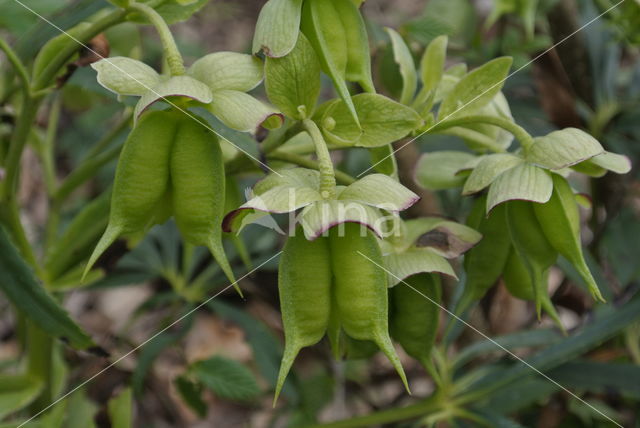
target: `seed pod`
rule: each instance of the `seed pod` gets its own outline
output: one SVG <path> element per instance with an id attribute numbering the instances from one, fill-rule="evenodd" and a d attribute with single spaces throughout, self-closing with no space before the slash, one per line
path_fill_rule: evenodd
<path id="1" fill-rule="evenodd" d="M 437 275 L 422 273 L 410 277 L 390 289 L 390 304 L 391 308 L 390 327 L 392 336 L 403 348 L 409 355 L 417 360 L 426 368 L 430 370 L 432 366 L 431 361 L 431 354 L 435 341 L 438 329 L 440 308 L 442 291 L 440 279 Z"/>
<path id="2" fill-rule="evenodd" d="M 342 24 L 341 18 L 332 0 L 308 0 L 304 2 L 301 24 L 301 29 L 313 47 L 320 61 L 323 71 L 331 78 L 340 97 L 346 104 L 355 122 L 359 125 L 359 120 L 355 108 L 345 81 L 348 57 L 348 50 L 346 41 L 346 31 Z"/>
<path id="3" fill-rule="evenodd" d="M 352 1 L 336 0 L 331 0 L 341 20 L 345 33 L 345 40 L 342 42 L 347 44 L 347 58 L 345 74 L 346 80 L 356 82 L 363 88 L 365 92 L 375 93 L 375 89 L 373 83 L 371 73 L 371 59 L 366 26 L 358 7 Z"/>
<path id="4" fill-rule="evenodd" d="M 535 292 L 528 269 L 523 261 L 515 250 L 512 250 L 507 261 L 503 274 L 503 280 L 509 293 L 515 297 L 524 300 L 531 301 L 535 300 Z M 547 293 L 542 294 L 542 307 L 556 323 L 560 329 L 564 331 L 564 328 L 556 311 Z M 543 283 L 547 284 L 548 270 L 543 274 Z"/>
<path id="5" fill-rule="evenodd" d="M 281 310 L 285 336 L 285 349 L 280 368 L 274 399 L 275 403 L 294 360 L 301 348 L 315 344 L 323 337 L 328 327 L 331 308 L 331 284 L 332 278 L 329 239 L 325 237 L 320 237 L 313 241 L 308 241 L 299 227 L 295 235 L 288 238 L 280 260 L 278 282 Z"/>
<path id="6" fill-rule="evenodd" d="M 225 193 L 225 179 L 223 158 L 220 146 L 215 135 L 199 122 L 188 116 L 180 118 L 172 153 L 170 167 L 172 188 L 173 211 L 177 225 L 185 241 L 191 244 L 206 246 L 210 251 L 230 281 L 235 283 L 235 279 L 222 245 L 222 231 L 221 226 L 224 213 Z M 235 289 L 242 295 L 237 284 Z"/>
<path id="7" fill-rule="evenodd" d="M 578 207 L 572 190 L 566 179 L 557 174 L 552 174 L 554 190 L 549 201 L 544 204 L 535 204 L 535 214 L 546 237 L 555 250 L 571 262 L 588 286 L 595 299 L 605 301 L 584 259 L 580 238 L 580 221 Z"/>
<path id="8" fill-rule="evenodd" d="M 354 223 L 344 223 L 344 235 L 341 237 L 341 227 L 330 228 L 330 249 L 334 283 L 335 301 L 337 305 L 337 312 L 342 328 L 349 337 L 358 340 L 369 340 L 375 342 L 388 358 L 400 376 L 407 390 L 409 390 L 405 374 L 390 338 L 388 327 L 388 310 L 387 273 L 382 269 L 383 263 L 382 255 L 376 237 L 367 229 L 361 237 L 361 225 Z"/>
<path id="9" fill-rule="evenodd" d="M 94 250 L 85 269 L 84 276 L 88 272 L 101 254 L 120 236 L 138 233 L 147 227 L 169 186 L 169 161 L 173 142 L 177 127 L 177 114 L 164 111 L 155 111 L 144 114 L 130 134 L 124 145 L 118 162 L 111 201 L 111 209 L 107 228 Z"/>
<path id="10" fill-rule="evenodd" d="M 543 301 L 548 298 L 546 275 L 547 270 L 556 262 L 558 254 L 548 241 L 535 215 L 533 201 L 514 200 L 505 203 L 508 229 L 513 247 L 528 271 L 533 290 L 536 309 L 539 317 Z"/>
<path id="11" fill-rule="evenodd" d="M 499 205 L 492 209 L 488 216 L 485 216 L 486 194 L 475 201 L 467 222 L 467 225 L 479 231 L 483 236 L 480 242 L 464 255 L 464 266 L 466 274 L 466 282 L 463 295 L 458 306 L 459 313 L 466 310 L 473 301 L 482 298 L 487 291 L 495 284 L 503 270 L 510 250 L 511 244 L 509 236 L 505 231 L 506 219 L 504 205 Z"/>

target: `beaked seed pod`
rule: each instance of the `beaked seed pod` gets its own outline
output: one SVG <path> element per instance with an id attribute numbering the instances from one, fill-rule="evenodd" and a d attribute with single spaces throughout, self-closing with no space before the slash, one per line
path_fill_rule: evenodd
<path id="1" fill-rule="evenodd" d="M 409 355 L 417 360 L 426 368 L 430 370 L 432 366 L 431 361 L 431 354 L 435 341 L 438 329 L 440 308 L 442 292 L 440 278 L 434 274 L 422 273 L 409 277 L 389 290 L 391 311 L 390 322 L 391 335 L 403 348 Z"/>
<path id="2" fill-rule="evenodd" d="M 217 137 L 206 127 L 193 118 L 186 115 L 180 118 L 170 161 L 171 185 L 174 217 L 184 240 L 190 244 L 206 246 L 210 251 L 230 281 L 235 283 L 233 272 L 226 257 L 222 244 L 222 219 L 224 215 L 225 191 L 225 177 L 222 153 Z"/>
<path id="3" fill-rule="evenodd" d="M 331 308 L 331 288 L 332 280 L 329 238 L 321 237 L 313 241 L 306 240 L 303 231 L 299 227 L 295 235 L 288 238 L 283 250 L 279 266 L 278 284 L 282 317 L 285 336 L 285 349 L 278 377 L 274 400 L 274 405 L 280 392 L 292 364 L 300 349 L 317 343 L 324 335 L 328 327 Z"/>
<path id="4" fill-rule="evenodd" d="M 376 237 L 367 229 L 361 237 L 361 225 L 354 223 L 344 223 L 344 234 L 341 234 L 341 227 L 330 228 L 330 250 L 334 282 L 335 301 L 337 305 L 337 314 L 341 327 L 349 337 L 359 340 L 369 340 L 377 344 L 390 361 L 400 376 L 407 390 L 409 390 L 404 371 L 390 339 L 388 325 L 388 307 L 387 274 L 382 268 L 384 262 Z"/>
<path id="5" fill-rule="evenodd" d="M 165 195 L 169 186 L 169 165 L 172 146 L 177 126 L 177 114 L 165 111 L 153 111 L 142 116 L 124 144 L 117 166 L 111 202 L 111 206 L 108 226 L 93 252 L 85 269 L 85 276 L 100 255 L 120 236 L 138 233 L 146 228 L 153 217 L 157 207 Z"/>

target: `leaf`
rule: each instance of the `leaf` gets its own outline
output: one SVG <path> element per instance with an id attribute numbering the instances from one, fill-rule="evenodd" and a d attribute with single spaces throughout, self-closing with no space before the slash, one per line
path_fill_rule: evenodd
<path id="1" fill-rule="evenodd" d="M 521 164 L 502 173 L 491 185 L 489 189 L 487 203 L 487 213 L 497 205 L 510 200 L 526 200 L 541 203 L 545 203 L 550 199 L 553 189 L 553 181 L 546 171 L 538 167 L 525 163 Z"/>
<path id="2" fill-rule="evenodd" d="M 369 151 L 374 171 L 387 175 L 395 179 L 398 179 L 398 168 L 397 161 L 394 154 L 394 150 L 393 145 L 389 144 L 383 146 L 370 148 Z"/>
<path id="3" fill-rule="evenodd" d="M 301 15 L 302 4 L 302 0 L 269 0 L 262 8 L 259 15 L 254 34 L 252 52 L 255 54 L 262 50 L 269 57 L 283 57 L 289 53 L 294 47 L 298 38 Z"/>
<path id="4" fill-rule="evenodd" d="M 338 145 L 365 147 L 377 147 L 392 143 L 404 137 L 412 131 L 421 126 L 422 120 L 414 110 L 379 94 L 362 93 L 353 97 L 353 102 L 359 118 L 360 128 L 351 118 L 347 105 L 342 101 L 338 101 L 328 106 L 320 123 L 324 136 L 331 142 Z"/>
<path id="5" fill-rule="evenodd" d="M 265 68 L 265 88 L 269 100 L 287 116 L 296 119 L 304 119 L 313 115 L 320 91 L 320 65 L 312 47 L 304 35 L 300 34 L 297 44 L 290 54 L 283 58 L 267 58 Z"/>
<path id="6" fill-rule="evenodd" d="M 206 415 L 208 410 L 207 405 L 203 400 L 201 396 L 202 392 L 202 384 L 194 382 L 183 376 L 179 376 L 173 381 L 176 389 L 182 399 L 199 417 L 204 418 Z"/>
<path id="7" fill-rule="evenodd" d="M 465 180 L 464 176 L 457 175 L 457 172 L 463 168 L 465 164 L 475 158 L 475 155 L 467 152 L 453 151 L 437 151 L 423 154 L 416 165 L 415 176 L 415 181 L 424 188 L 434 190 L 439 190 L 458 187 L 462 185 Z"/>
<path id="8" fill-rule="evenodd" d="M 604 153 L 604 150 L 598 141 L 590 135 L 583 131 L 575 128 L 567 128 L 562 130 L 552 132 L 544 137 L 539 137 L 534 139 L 534 144 L 525 153 L 525 158 L 530 162 L 554 170 L 568 167 Z"/>
<path id="9" fill-rule="evenodd" d="M 604 176 L 608 170 L 620 174 L 625 174 L 629 172 L 632 166 L 630 159 L 626 156 L 605 151 L 601 154 L 595 156 L 590 159 L 579 163 L 572 166 L 573 169 L 577 171 L 591 176 L 598 177 Z"/>
<path id="10" fill-rule="evenodd" d="M 333 4 L 340 17 L 345 33 L 345 41 L 347 45 L 347 60 L 345 72 L 345 76 L 346 80 L 358 83 L 366 93 L 375 93 L 375 89 L 372 78 L 371 69 L 371 58 L 367 31 L 365 22 L 358 8 L 360 6 L 353 2 L 338 0 L 333 0 Z"/>
<path id="11" fill-rule="evenodd" d="M 448 40 L 448 36 L 442 35 L 431 41 L 425 50 L 420 63 L 420 74 L 423 86 L 422 91 L 426 92 L 436 89 L 442 78 L 446 57 L 446 53 Z"/>
<path id="12" fill-rule="evenodd" d="M 391 40 L 394 54 L 394 60 L 399 66 L 403 82 L 402 91 L 400 98 L 400 103 L 407 105 L 411 103 L 415 94 L 417 86 L 417 76 L 415 64 L 411 53 L 408 47 L 400 35 L 394 30 L 386 26 L 385 30 L 388 34 Z"/>
<path id="13" fill-rule="evenodd" d="M 213 96 L 208 86 L 201 82 L 189 76 L 184 75 L 182 76 L 175 76 L 158 84 L 144 94 L 135 106 L 134 115 L 136 119 L 150 106 L 159 100 L 166 101 L 166 97 L 186 97 L 202 103 L 207 104 L 212 101 Z"/>
<path id="14" fill-rule="evenodd" d="M 346 187 L 339 195 L 339 200 L 349 200 L 358 202 L 389 211 L 395 212 L 404 210 L 408 208 L 419 200 L 418 195 L 411 191 L 395 180 L 383 174 L 370 174 Z"/>
<path id="15" fill-rule="evenodd" d="M 488 104 L 501 90 L 513 60 L 509 57 L 501 57 L 490 61 L 465 75 L 455 86 L 442 102 L 438 115 L 438 120 L 444 120 L 449 118 L 458 117 L 470 114 L 474 111 Z"/>
<path id="16" fill-rule="evenodd" d="M 582 361 L 570 361 L 549 372 L 549 375 L 558 382 L 565 386 L 595 393 L 606 393 L 613 391 L 620 393 L 622 396 L 636 400 L 640 400 L 640 367 L 634 364 L 619 362 L 607 362 L 589 361 L 586 360 Z"/>
<path id="17" fill-rule="evenodd" d="M 219 397 L 226 399 L 237 401 L 247 401 L 251 400 L 260 394 L 260 390 L 254 376 L 246 367 L 235 361 L 221 356 L 215 356 L 207 360 L 197 362 L 191 365 L 189 372 Z"/>
<path id="18" fill-rule="evenodd" d="M 497 153 L 499 154 L 493 154 L 483 157 L 471 173 L 464 185 L 462 195 L 468 195 L 479 192 L 488 186 L 500 175 L 504 172 L 524 162 L 520 157 L 509 154 Z"/>
<path id="19" fill-rule="evenodd" d="M 43 388 L 43 383 L 39 378 L 24 374 L 18 375 L 0 375 L 0 419 L 16 411 L 21 409 L 31 403 L 39 395 Z"/>
<path id="20" fill-rule="evenodd" d="M 356 223 L 368 228 L 380 237 L 385 235 L 384 227 L 388 217 L 383 216 L 378 210 L 367 205 L 363 205 L 355 202 L 331 200 L 322 200 L 304 208 L 300 216 L 300 222 L 303 228 L 305 236 L 308 240 L 313 240 L 323 235 L 331 228 L 346 223 Z"/>
<path id="21" fill-rule="evenodd" d="M 263 78 L 263 63 L 259 58 L 250 55 L 232 52 L 215 52 L 217 53 L 208 54 L 194 62 L 187 71 L 187 74 L 207 85 L 213 92 L 220 90 L 232 90 L 244 92 L 250 91 L 259 85 Z"/>
<path id="22" fill-rule="evenodd" d="M 97 79 L 98 83 L 107 89 L 119 95 L 124 95 L 141 96 L 161 82 L 160 76 L 155 70 L 143 62 L 129 58 L 123 57 L 112 57 L 105 58 L 91 64 L 91 66 L 97 73 Z"/>
<path id="23" fill-rule="evenodd" d="M 46 69 L 50 62 L 57 56 L 60 51 L 64 49 L 69 45 L 78 45 L 78 50 L 81 47 L 76 40 L 83 32 L 89 28 L 92 24 L 88 22 L 81 22 L 71 28 L 67 29 L 64 34 L 59 34 L 47 41 L 38 52 L 35 58 L 32 73 L 34 83 Z"/>
<path id="24" fill-rule="evenodd" d="M 211 102 L 206 108 L 226 125 L 230 128 L 238 131 L 256 133 L 262 125 L 267 127 L 265 123 L 272 118 L 277 119 L 277 122 L 281 124 L 283 120 L 282 116 L 271 107 L 267 105 L 250 95 L 246 93 L 234 90 L 218 90 L 213 93 L 213 98 Z"/>
<path id="25" fill-rule="evenodd" d="M 73 322 L 67 313 L 44 289 L 38 282 L 31 269 L 25 262 L 9 239 L 4 229 L 0 226 L 0 288 L 8 298 L 24 316 L 31 320 L 49 335 L 59 338 L 67 342 L 72 346 L 78 349 L 88 349 L 95 348 L 95 344 L 83 330 Z"/>
<path id="26" fill-rule="evenodd" d="M 429 248 L 413 248 L 400 253 L 393 253 L 384 256 L 384 265 L 389 271 L 389 287 L 393 287 L 401 281 L 415 274 L 435 272 L 445 274 L 457 279 L 457 277 L 452 267 L 446 259 Z"/>
<path id="27" fill-rule="evenodd" d="M 131 388 L 125 388 L 115 397 L 110 399 L 107 406 L 112 428 L 131 428 L 133 425 L 133 405 L 132 392 Z"/>
<path id="28" fill-rule="evenodd" d="M 68 398 L 68 402 L 66 410 L 66 416 L 63 428 L 97 428 L 94 419 L 99 407 L 87 397 L 85 387 L 72 393 Z M 119 428 L 115 425 L 112 425 L 113 428 Z M 45 428 L 50 428 L 46 425 L 45 423 Z"/>

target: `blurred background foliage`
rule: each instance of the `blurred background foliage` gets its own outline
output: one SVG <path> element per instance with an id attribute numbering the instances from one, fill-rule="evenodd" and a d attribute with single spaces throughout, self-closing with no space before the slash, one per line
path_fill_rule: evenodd
<path id="1" fill-rule="evenodd" d="M 281 235 L 253 224 L 239 238 L 228 236 L 227 248 L 239 276 L 267 261 L 265 265 L 241 282 L 247 298 L 244 302 L 231 292 L 224 293 L 159 335 L 67 400 L 67 426 L 71 414 L 86 413 L 79 426 L 104 426 L 124 385 L 130 385 L 135 403 L 135 426 L 296 426 L 343 419 L 409 404 L 432 393 L 434 386 L 421 367 L 404 357 L 415 397 L 407 397 L 384 358 L 333 362 L 327 345 L 304 350 L 275 410 L 270 404 L 282 350 L 282 332 L 278 309 L 276 261 L 269 258 L 282 247 Z M 592 20 L 616 4 L 615 0 L 368 0 L 364 3 L 378 91 L 397 96 L 401 82 L 384 26 L 399 30 L 417 58 L 430 41 L 443 33 L 450 37 L 448 65 L 464 62 L 472 68 L 500 55 L 514 56 L 513 74 L 503 88 L 515 120 L 536 136 L 566 126 L 587 129 L 609 150 L 628 155 L 636 166 L 640 160 L 640 2 L 627 0 L 600 19 Z M 584 398 L 588 403 L 629 427 L 640 419 L 640 324 L 637 320 L 640 241 L 640 183 L 638 166 L 629 175 L 608 175 L 596 182 L 585 178 L 572 184 L 591 196 L 592 208 L 582 213 L 589 232 L 584 238 L 591 266 L 611 303 L 596 309 L 567 262 L 552 273 L 553 300 L 568 331 L 587 325 L 580 335 L 564 340 L 545 317 L 539 323 L 530 304 L 512 298 L 499 283 L 466 317 L 471 324 L 522 357 L 533 358 L 548 375 Z M 72 291 L 64 298 L 67 309 L 113 355 L 124 355 L 228 284 L 208 254 L 183 246 L 173 223 L 158 227 L 132 252 L 123 245 L 114 246 L 102 260 L 104 275 L 81 287 L 73 276 L 56 282 L 56 291 Z M 106 157 L 94 181 L 73 190 L 71 201 L 64 208 L 62 228 L 90 201 L 109 191 L 118 151 L 127 133 L 127 114 L 113 95 L 97 85 L 93 69 L 78 67 L 39 116 L 25 161 L 21 195 L 26 212 L 24 220 L 32 237 L 42 234 L 46 205 L 40 166 L 34 154 L 53 128 L 57 145 L 55 163 L 60 178 L 68 176 L 84 159 L 95 158 L 95 146 L 102 143 Z M 452 361 L 449 368 L 472 389 L 478 380 L 512 379 L 470 406 L 492 426 L 604 427 L 612 424 L 580 401 L 513 361 L 491 343 L 451 320 L 444 312 L 439 352 Z M 173 29 L 187 63 L 204 54 L 221 50 L 248 52 L 262 0 L 203 0 L 193 3 L 192 16 L 177 16 Z M 13 0 L 0 0 L 0 34 L 9 40 L 23 59 L 31 60 L 41 46 L 59 32 Z M 122 55 L 139 58 L 161 70 L 161 49 L 152 28 L 126 22 L 104 33 L 111 56 Z M 28 5 L 64 30 L 110 6 L 105 0 L 32 0 Z M 415 214 L 441 215 L 463 222 L 471 204 L 456 191 L 422 192 Z M 58 348 L 61 390 L 89 378 L 109 362 Z M 456 137 L 428 135 L 398 153 L 401 174 L 410 181 L 419 152 L 468 149 Z M 5 369 L 17 364 L 19 325 L 12 324 L 7 302 L 0 298 L 0 366 Z M 0 86 L 0 154 L 5 148 L 14 112 L 4 104 L 13 91 L 11 74 L 3 59 Z M 341 169 L 354 175 L 367 168 L 370 156 L 363 149 L 334 154 Z M 259 156 L 259 147 L 251 137 L 226 129 L 210 116 L 210 124 L 230 140 Z M 262 176 L 259 171 L 240 174 L 232 184 L 239 204 L 244 201 L 244 190 Z M 107 217 L 94 218 L 83 242 L 71 242 L 80 249 L 100 236 Z M 462 286 L 449 281 L 446 301 L 454 301 Z M 429 421 L 420 418 L 398 426 L 422 426 Z M 40 420 L 43 427 L 56 416 L 51 410 Z M 452 426 L 476 426 L 458 420 Z"/>

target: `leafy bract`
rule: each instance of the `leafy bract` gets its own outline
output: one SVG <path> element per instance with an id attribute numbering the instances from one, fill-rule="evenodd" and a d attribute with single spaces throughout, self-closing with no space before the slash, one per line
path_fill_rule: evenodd
<path id="1" fill-rule="evenodd" d="M 317 238 L 328 232 L 330 228 L 346 223 L 356 223 L 368 228 L 380 237 L 385 234 L 385 227 L 386 218 L 376 209 L 370 206 L 348 201 L 334 200 L 323 200 L 304 208 L 300 216 L 300 221 L 307 239 L 312 240 Z"/>
<path id="2" fill-rule="evenodd" d="M 391 40 L 394 54 L 394 60 L 399 66 L 403 82 L 402 91 L 400 98 L 400 103 L 407 105 L 412 101 L 416 91 L 417 85 L 417 78 L 416 67 L 411 53 L 408 47 L 400 35 L 394 30 L 390 28 L 385 28 Z"/>
<path id="3" fill-rule="evenodd" d="M 263 51 L 266 56 L 275 58 L 282 57 L 288 54 L 294 47 L 298 38 L 301 15 L 302 4 L 303 0 L 269 0 L 262 8 L 259 15 L 254 34 L 252 52 L 256 53 Z"/>
<path id="4" fill-rule="evenodd" d="M 185 97 L 190 98 L 201 103 L 208 104 L 213 100 L 213 96 L 208 86 L 201 82 L 189 76 L 184 75 L 182 76 L 175 76 L 156 85 L 148 91 L 144 93 L 136 105 L 134 112 L 134 117 L 138 118 L 149 106 L 160 100 L 166 100 L 167 97 Z"/>
<path id="5" fill-rule="evenodd" d="M 281 124 L 283 117 L 272 108 L 250 95 L 240 91 L 232 90 L 219 90 L 214 92 L 211 103 L 207 105 L 207 109 L 226 125 L 235 130 L 245 132 L 256 132 L 260 126 L 272 117 L 278 117 Z"/>
<path id="6" fill-rule="evenodd" d="M 313 49 L 305 36 L 301 33 L 294 49 L 284 58 L 267 58 L 265 68 L 265 87 L 269 100 L 287 116 L 296 119 L 304 119 L 313 115 L 320 91 L 320 65 Z"/>
<path id="7" fill-rule="evenodd" d="M 509 154 L 498 153 L 489 155 L 482 158 L 478 164 L 472 171 L 464 185 L 462 194 L 467 195 L 479 192 L 488 186 L 500 175 L 504 172 L 524 162 L 520 157 Z"/>
<path id="8" fill-rule="evenodd" d="M 487 201 L 487 212 L 497 205 L 510 200 L 526 200 L 541 203 L 545 203 L 550 199 L 553 189 L 553 182 L 548 172 L 538 167 L 525 163 L 523 163 L 513 168 L 509 169 L 498 176 L 490 186 Z"/>
<path id="9" fill-rule="evenodd" d="M 394 253 L 384 256 L 385 267 L 392 273 L 389 276 L 389 286 L 392 287 L 401 281 L 415 274 L 422 273 L 438 272 L 457 278 L 453 269 L 446 259 L 429 248 L 415 248 L 415 247 L 401 253 Z"/>
<path id="10" fill-rule="evenodd" d="M 370 174 L 346 187 L 339 195 L 339 200 L 351 200 L 389 211 L 401 211 L 406 209 L 419 200 L 418 195 L 408 189 L 395 180 L 383 174 Z"/>
<path id="11" fill-rule="evenodd" d="M 438 115 L 440 120 L 467 115 L 486 105 L 498 94 L 502 87 L 512 63 L 512 59 L 508 57 L 501 57 L 490 61 L 465 75 L 448 94 L 441 104 Z"/>
<path id="12" fill-rule="evenodd" d="M 416 165 L 415 178 L 416 182 L 422 187 L 427 189 L 438 190 L 452 188 L 460 186 L 464 183 L 465 177 L 457 174 L 467 163 L 476 157 L 472 154 L 467 152 L 455 151 L 437 151 L 423 154 Z"/>
<path id="13" fill-rule="evenodd" d="M 355 123 L 350 115 L 348 106 L 341 100 L 336 101 L 326 107 L 320 124 L 324 135 L 329 141 L 338 145 L 368 147 L 379 147 L 393 142 L 402 138 L 421 125 L 422 120 L 414 110 L 379 94 L 370 94 L 366 93 L 353 96 L 353 102 L 359 118 L 360 126 Z"/>
<path id="14" fill-rule="evenodd" d="M 525 152 L 525 157 L 529 162 L 537 164 L 550 169 L 560 169 L 571 166 L 604 153 L 604 150 L 598 141 L 590 135 L 583 131 L 575 128 L 567 128 L 562 130 L 552 132 L 544 137 L 539 137 L 534 139 L 534 144 Z"/>
<path id="15" fill-rule="evenodd" d="M 119 95 L 128 95 L 141 96 L 155 86 L 160 83 L 161 79 L 159 75 L 154 69 L 140 61 L 124 57 L 109 57 L 91 64 L 91 67 L 97 71 L 97 79 L 98 83 L 107 89 Z"/>
<path id="16" fill-rule="evenodd" d="M 263 62 L 258 58 L 250 55 L 232 52 L 215 52 L 207 55 L 199 59 L 192 64 L 187 71 L 187 74 L 204 83 L 213 91 L 224 89 L 246 92 L 254 88 L 259 85 L 263 78 Z"/>

